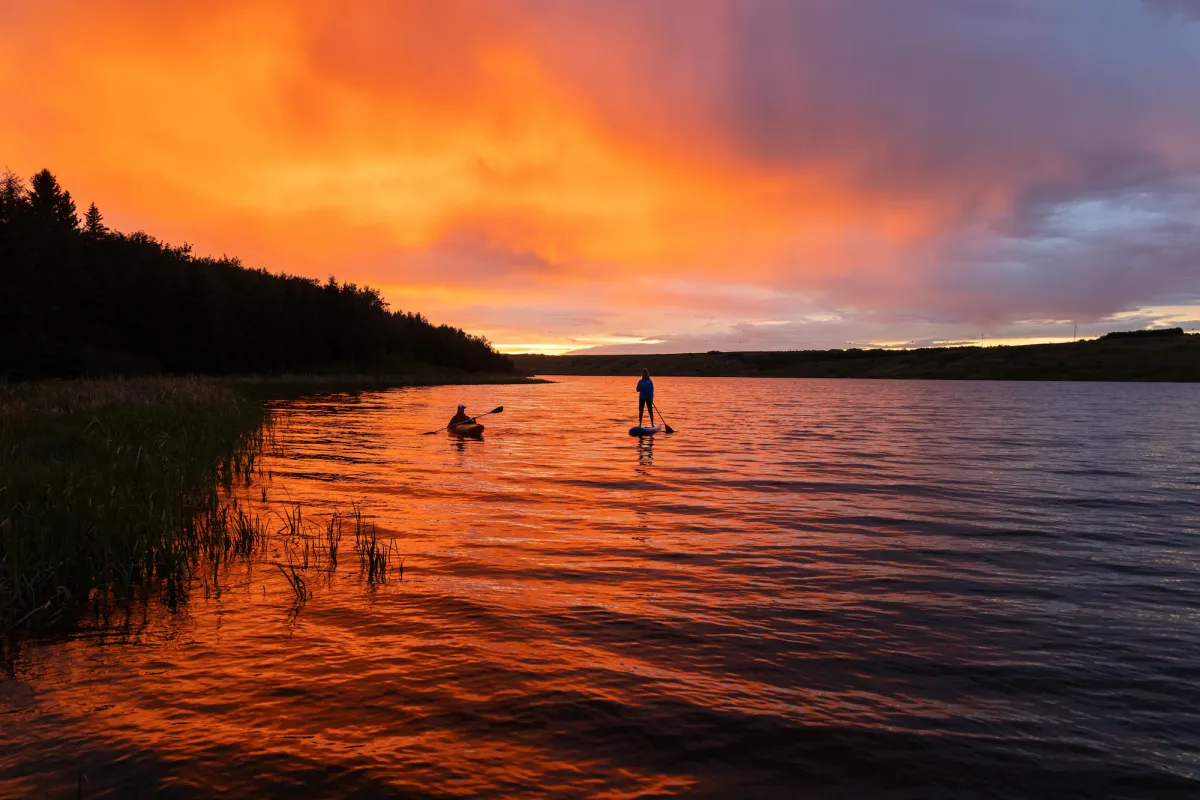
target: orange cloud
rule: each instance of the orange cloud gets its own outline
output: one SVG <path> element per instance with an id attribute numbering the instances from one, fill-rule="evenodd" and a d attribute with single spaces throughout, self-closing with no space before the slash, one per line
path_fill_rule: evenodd
<path id="1" fill-rule="evenodd" d="M 0 7 L 0 102 L 17 124 L 0 126 L 0 154 L 22 174 L 48 165 L 82 202 L 96 200 L 112 222 L 276 269 L 380 284 L 397 305 L 434 309 L 456 324 L 491 324 L 471 308 L 517 304 L 536 317 L 570 305 L 601 335 L 624 319 L 595 305 L 653 305 L 653 296 L 625 290 L 646 280 L 692 281 L 702 294 L 750 284 L 798 308 L 823 295 L 840 307 L 919 306 L 925 292 L 971 316 L 981 313 L 972 282 L 943 291 L 942 271 L 982 241 L 1018 230 L 1039 198 L 1066 199 L 1138 180 L 1133 171 L 1178 177 L 1200 166 L 1196 119 L 1127 90 L 1121 98 L 1145 123 L 1121 119 L 1098 102 L 1077 103 L 1075 119 L 1053 115 L 1079 96 L 1078 85 L 1109 86 L 1102 64 L 1052 63 L 1054 45 L 1026 52 L 1025 20 L 1014 10 L 990 18 L 992 41 L 1007 34 L 1008 52 L 992 52 L 955 39 L 966 26 L 928 16 L 926 30 L 871 3 L 874 15 L 831 4 L 699 1 L 693 4 L 546 4 L 536 0 L 444 2 L 95 2 L 12 0 Z M 547 332 L 513 322 L 494 332 L 535 342 Z M 726 300 L 726 318 L 748 312 L 745 303 Z M 693 307 L 697 321 L 716 312 L 707 301 Z M 1093 136 L 1091 151 L 1072 147 L 1080 135 Z M 1142 39 L 1166 35 L 1147 26 Z"/>
<path id="2" fill-rule="evenodd" d="M 632 144 L 609 139 L 572 86 L 561 85 L 520 41 L 525 25 L 486 3 L 412 4 L 284 4 L 124 4 L 125 14 L 94 4 L 28 4 L 18 35 L 4 42 L 10 75 L 50 44 L 49 59 L 21 85 L 6 81 L 6 100 L 37 122 L 9 130 L 0 144 L 24 166 L 50 162 L 68 182 L 158 222 L 253 223 L 269 229 L 286 219 L 277 247 L 299 246 L 329 259 L 356 248 L 363 228 L 372 246 L 426 247 L 469 221 L 506 245 L 533 249 L 547 258 L 694 267 L 738 257 L 744 269 L 762 263 L 773 251 L 839 235 L 849 219 L 869 217 L 886 235 L 903 236 L 931 228 L 916 209 L 869 208 L 822 176 L 747 174 L 726 163 L 698 169 Z M 312 213 L 330 215 L 326 230 L 310 225 Z M 238 246 L 236 233 L 224 250 Z"/>

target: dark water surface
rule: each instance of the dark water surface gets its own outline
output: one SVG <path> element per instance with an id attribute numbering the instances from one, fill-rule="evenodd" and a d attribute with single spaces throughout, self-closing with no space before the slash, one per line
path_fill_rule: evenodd
<path id="1" fill-rule="evenodd" d="M 12 648 L 0 679 L 0 796 L 75 796 L 84 772 L 83 796 L 780 797 L 1200 797 L 1200 386 L 1158 385 L 660 379 L 659 402 L 679 434 L 641 441 L 626 435 L 636 403 L 633 378 L 566 378 L 552 385 L 418 389 L 301 401 L 283 407 L 263 511 L 298 501 L 314 521 L 355 501 L 405 557 L 403 577 L 369 587 L 347 545 L 337 572 L 309 575 L 313 598 L 297 609 L 273 558 L 225 566 L 197 586 L 184 610 L 136 605 L 129 618 Z M 503 403 L 481 442 L 415 435 L 442 423 L 460 399 L 477 412 Z"/>

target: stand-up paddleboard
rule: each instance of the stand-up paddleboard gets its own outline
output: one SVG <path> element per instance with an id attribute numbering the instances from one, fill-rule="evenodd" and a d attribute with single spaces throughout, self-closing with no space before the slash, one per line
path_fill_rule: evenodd
<path id="1" fill-rule="evenodd" d="M 451 435 L 465 437 L 481 438 L 484 431 L 484 425 L 477 423 L 465 423 L 448 428 L 448 431 Z"/>
<path id="2" fill-rule="evenodd" d="M 660 423 L 659 425 L 649 426 L 635 426 L 629 429 L 629 434 L 632 436 L 648 436 L 656 434 L 663 430 L 663 426 Z"/>

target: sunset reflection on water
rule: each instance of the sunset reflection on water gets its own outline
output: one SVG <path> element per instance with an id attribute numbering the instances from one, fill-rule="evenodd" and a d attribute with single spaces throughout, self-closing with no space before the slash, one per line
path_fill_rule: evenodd
<path id="1" fill-rule="evenodd" d="M 1171 386 L 659 379 L 659 401 L 679 433 L 642 440 L 625 434 L 636 413 L 635 378 L 563 378 L 550 385 L 443 387 L 311 398 L 277 407 L 276 445 L 259 483 L 238 489 L 239 502 L 273 518 L 298 503 L 314 525 L 355 505 L 397 551 L 386 583 L 367 585 L 347 544 L 336 571 L 310 570 L 311 600 L 297 605 L 271 550 L 264 559 L 230 562 L 194 585 L 191 601 L 175 612 L 151 602 L 62 638 L 25 641 L 12 650 L 0 688 L 0 796 L 74 793 L 82 771 L 92 794 L 363 796 L 859 796 L 1181 796 L 1195 790 L 1200 608 L 1193 540 L 1200 526 L 1197 389 Z M 475 414 L 502 404 L 481 440 L 419 434 L 446 421 L 459 401 Z"/>

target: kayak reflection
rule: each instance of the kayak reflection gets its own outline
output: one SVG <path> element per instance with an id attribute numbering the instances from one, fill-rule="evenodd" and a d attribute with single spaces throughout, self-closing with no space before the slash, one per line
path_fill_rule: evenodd
<path id="1" fill-rule="evenodd" d="M 469 446 L 476 446 L 482 443 L 482 438 L 469 437 L 449 436 L 448 439 L 451 444 L 453 450 L 458 453 L 465 453 Z"/>

